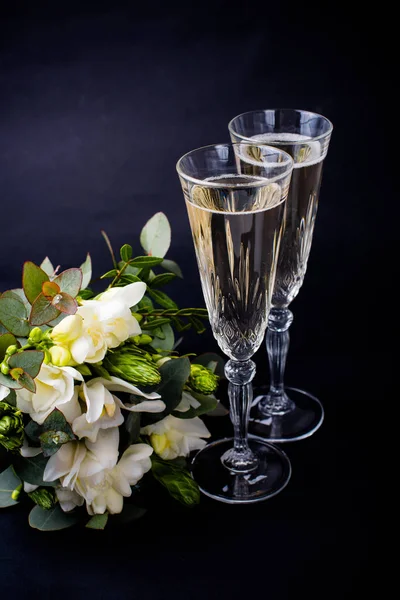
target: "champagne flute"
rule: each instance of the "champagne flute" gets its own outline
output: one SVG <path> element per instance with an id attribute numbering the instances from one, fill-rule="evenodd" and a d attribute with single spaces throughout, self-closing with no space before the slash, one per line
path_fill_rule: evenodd
<path id="1" fill-rule="evenodd" d="M 203 293 L 213 333 L 221 349 L 230 359 L 224 368 L 229 384 L 229 395 L 234 438 L 217 440 L 209 444 L 195 456 L 192 465 L 192 474 L 204 494 L 226 503 L 247 503 L 261 501 L 274 495 L 285 487 L 291 475 L 290 461 L 281 450 L 262 440 L 249 440 L 247 433 L 249 413 L 252 400 L 252 380 L 255 374 L 255 365 L 251 358 L 263 341 L 271 302 L 280 242 L 283 229 L 283 218 L 293 164 L 291 157 L 280 149 L 250 144 L 223 144 L 204 147 L 185 154 L 176 165 L 184 195 L 193 238 Z M 252 149 L 257 156 L 253 161 L 259 171 L 256 176 L 242 174 L 241 150 Z"/>
<path id="2" fill-rule="evenodd" d="M 311 245 L 318 204 L 322 174 L 323 162 L 326 157 L 333 126 L 330 121 L 321 115 L 305 111 L 288 109 L 250 111 L 237 116 L 228 124 L 232 142 L 243 143 L 263 143 L 285 150 L 294 158 L 294 168 L 286 208 L 285 230 L 282 240 L 266 337 L 266 343 L 270 369 L 270 386 L 257 390 L 251 422 L 251 433 L 276 442 L 296 441 L 312 435 L 321 425 L 324 417 L 323 407 L 315 396 L 297 388 L 284 388 L 284 373 L 289 344 L 289 328 L 294 316 L 288 307 L 300 290 L 305 276 Z M 256 173 L 257 169 L 249 164 L 246 172 Z"/>

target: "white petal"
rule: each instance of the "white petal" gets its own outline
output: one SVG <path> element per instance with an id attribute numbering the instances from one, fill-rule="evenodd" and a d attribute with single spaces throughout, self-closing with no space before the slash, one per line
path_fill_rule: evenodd
<path id="1" fill-rule="evenodd" d="M 59 410 L 63 413 L 67 421 L 71 424 L 82 414 L 82 410 L 78 398 L 78 388 L 79 387 L 75 386 L 73 398 L 68 402 L 59 406 Z"/>
<path id="2" fill-rule="evenodd" d="M 0 401 L 4 400 L 9 394 L 10 393 L 10 389 L 5 386 L 1 385 L 0 386 Z"/>
<path id="3" fill-rule="evenodd" d="M 75 362 L 81 365 L 85 360 L 90 350 L 90 343 L 86 336 L 81 336 L 71 344 L 70 349 L 71 354 Z"/>
<path id="4" fill-rule="evenodd" d="M 161 400 L 152 400 L 154 401 L 147 400 L 143 401 L 138 404 L 123 404 L 119 399 L 119 405 L 125 409 L 132 412 L 139 412 L 158 413 L 163 411 L 166 407 L 165 403 Z"/>
<path id="5" fill-rule="evenodd" d="M 64 367 L 60 367 L 60 369 L 66 373 L 74 379 L 75 379 L 82 382 L 84 381 L 83 375 L 76 369 L 72 367 L 66 366 Z"/>
<path id="6" fill-rule="evenodd" d="M 85 382 L 82 387 L 84 397 L 86 401 L 87 407 L 87 421 L 90 423 L 96 422 L 100 417 L 102 413 L 104 407 L 105 401 L 105 396 L 106 390 L 104 386 L 100 381 L 92 380 L 88 386 Z"/>
<path id="7" fill-rule="evenodd" d="M 119 427 L 124 422 L 124 418 L 118 405 L 112 418 L 106 414 L 94 423 L 87 423 L 86 413 L 77 418 L 73 423 L 72 427 L 73 431 L 80 439 L 86 437 L 92 443 L 96 442 L 98 433 L 100 429 L 107 429 L 113 427 Z"/>
<path id="8" fill-rule="evenodd" d="M 135 386 L 117 377 L 111 376 L 111 380 L 107 380 L 102 378 L 98 378 L 108 390 L 118 392 L 129 392 L 135 395 L 141 396 L 152 400 L 161 398 L 160 394 L 153 392 L 149 393 L 145 393 Z"/>
<path id="9" fill-rule="evenodd" d="M 49 482 L 53 481 L 69 473 L 74 465 L 75 452 L 76 448 L 76 442 L 70 442 L 61 446 L 61 448 L 54 454 L 50 457 L 44 471 L 43 480 Z"/>
<path id="10" fill-rule="evenodd" d="M 198 416 L 192 419 L 180 419 L 169 415 L 168 417 L 171 427 L 182 434 L 186 436 L 203 437 L 207 438 L 211 436 L 211 435 L 204 423 Z"/>
<path id="11" fill-rule="evenodd" d="M 117 427 L 104 430 L 98 431 L 97 442 L 93 443 L 87 440 L 86 445 L 91 452 L 95 458 L 102 466 L 105 469 L 113 468 L 117 462 L 118 458 L 119 432 L 118 426 Z"/>
<path id="12" fill-rule="evenodd" d="M 106 302 L 117 299 L 122 302 L 129 307 L 135 306 L 142 299 L 147 287 L 145 283 L 141 282 L 135 282 L 123 287 L 117 288 L 113 288 L 105 292 L 100 296 L 99 301 L 102 302 Z"/>
<path id="13" fill-rule="evenodd" d="M 23 482 L 23 486 L 24 492 L 28 494 L 34 491 L 39 487 L 38 485 L 34 485 L 27 482 Z"/>
<path id="14" fill-rule="evenodd" d="M 56 489 L 56 494 L 60 505 L 63 511 L 66 512 L 73 510 L 77 506 L 81 506 L 85 500 L 75 491 L 64 487 L 60 487 Z"/>

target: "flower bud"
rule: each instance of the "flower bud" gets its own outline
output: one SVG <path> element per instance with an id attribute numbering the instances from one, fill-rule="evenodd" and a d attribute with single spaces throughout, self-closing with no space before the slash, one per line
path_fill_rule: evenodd
<path id="1" fill-rule="evenodd" d="M 191 364 L 191 372 L 188 381 L 188 385 L 195 391 L 207 395 L 211 394 L 217 389 L 218 383 L 218 377 L 209 369 L 201 365 L 197 364 Z"/>
<path id="2" fill-rule="evenodd" d="M 108 354 L 104 360 L 104 366 L 110 374 L 121 378 L 131 383 L 141 385 L 157 385 L 161 380 L 161 376 L 156 365 L 151 361 L 147 360 L 145 356 L 139 356 L 130 352 L 129 347 L 123 347 L 116 351 Z"/>
<path id="3" fill-rule="evenodd" d="M 6 355 L 10 356 L 14 354 L 18 351 L 18 347 L 15 345 L 9 345 L 6 351 Z"/>
<path id="4" fill-rule="evenodd" d="M 56 504 L 57 500 L 56 496 L 54 491 L 50 488 L 39 487 L 39 488 L 29 493 L 28 495 L 37 505 L 46 510 L 50 510 Z"/>
<path id="5" fill-rule="evenodd" d="M 2 362 L 0 366 L 0 370 L 3 375 L 8 375 L 10 370 L 7 364 L 8 363 Z"/>
<path id="6" fill-rule="evenodd" d="M 165 357 L 156 361 L 157 368 L 158 367 L 160 367 L 167 362 L 173 358 L 171 357 Z"/>
<path id="7" fill-rule="evenodd" d="M 20 484 L 15 488 L 11 494 L 11 496 L 12 500 L 16 501 L 18 500 L 22 490 L 23 486 L 22 482 L 21 484 Z"/>
<path id="8" fill-rule="evenodd" d="M 69 350 L 63 346 L 58 345 L 50 348 L 49 353 L 50 351 L 51 360 L 52 364 L 59 367 L 70 365 L 72 361 L 72 356 Z"/>
<path id="9" fill-rule="evenodd" d="M 132 312 L 132 316 L 138 321 L 139 324 L 143 319 L 143 315 L 142 315 L 139 313 Z"/>
<path id="10" fill-rule="evenodd" d="M 20 410 L 4 401 L 0 401 L 0 444 L 4 446 L 8 450 L 13 451 L 17 450 L 22 446 L 24 438 L 24 427 L 22 414 Z"/>
<path id="11" fill-rule="evenodd" d="M 43 333 L 39 327 L 35 327 L 30 331 L 28 340 L 34 343 L 38 343 L 42 340 L 43 334 Z"/>

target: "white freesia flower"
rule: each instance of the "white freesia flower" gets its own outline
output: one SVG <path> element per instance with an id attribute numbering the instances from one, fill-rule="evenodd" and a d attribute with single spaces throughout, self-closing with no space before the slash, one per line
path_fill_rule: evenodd
<path id="1" fill-rule="evenodd" d="M 25 389 L 16 390 L 17 400 L 17 406 L 22 412 L 30 414 L 31 418 L 39 424 L 42 424 L 49 414 L 57 407 L 65 416 L 68 421 L 72 422 L 81 412 L 78 401 L 78 394 L 74 387 L 74 380 L 84 381 L 82 375 L 75 369 L 71 367 L 57 367 L 50 364 L 43 363 L 39 373 L 35 379 L 36 387 L 36 392 L 33 393 Z"/>
<path id="2" fill-rule="evenodd" d="M 82 506 L 84 502 L 84 498 L 75 491 L 61 486 L 56 488 L 56 495 L 60 505 L 63 511 L 67 512 L 72 510 L 78 506 Z"/>
<path id="3" fill-rule="evenodd" d="M 201 404 L 201 403 L 188 392 L 183 390 L 181 400 L 179 404 L 176 408 L 175 410 L 181 412 L 185 412 L 191 408 L 197 409 Z"/>
<path id="4" fill-rule="evenodd" d="M 77 498 L 66 491 L 74 492 L 85 499 L 89 514 L 102 514 L 107 510 L 112 514 L 121 512 L 123 505 L 123 498 L 131 495 L 131 486 L 136 484 L 151 467 L 150 456 L 154 450 L 146 444 L 133 444 L 124 453 L 118 462 L 119 429 L 115 428 L 100 431 L 96 442 L 70 442 L 62 446 L 55 454 L 51 456 L 46 466 L 43 477 L 44 481 L 53 481 L 59 478 L 62 486 L 56 493 L 62 500 L 62 510 L 71 510 L 77 503 Z"/>
<path id="5" fill-rule="evenodd" d="M 201 419 L 197 417 L 190 419 L 179 419 L 171 415 L 169 415 L 157 423 L 145 427 L 141 429 L 141 433 L 150 437 L 150 441 L 156 453 L 162 458 L 166 460 L 171 460 L 179 456 L 188 456 L 192 450 L 201 449 L 206 445 L 206 441 L 200 438 L 207 438 L 211 435 Z"/>
<path id="6" fill-rule="evenodd" d="M 165 404 L 160 398 L 162 397 L 156 392 L 147 393 L 143 392 L 135 386 L 117 377 L 111 377 L 110 380 L 98 377 L 91 380 L 87 383 L 83 383 L 81 387 L 81 397 L 85 400 L 87 408 L 86 412 L 77 417 L 73 423 L 72 429 L 79 438 L 87 437 L 91 442 L 95 442 L 100 429 L 107 429 L 121 425 L 124 420 L 121 410 L 122 409 L 134 412 L 150 412 L 155 413 L 162 412 L 165 408 Z M 137 403 L 123 403 L 118 397 L 111 393 L 113 391 L 133 394 L 137 397 L 142 397 L 147 399 Z"/>
<path id="7" fill-rule="evenodd" d="M 138 303 L 142 298 L 146 289 L 146 284 L 142 282 L 135 282 L 124 287 L 107 290 L 96 299 L 82 302 L 75 315 L 68 316 L 54 328 L 51 335 L 56 344 L 61 344 L 69 350 L 74 361 L 78 364 L 85 362 L 90 363 L 96 363 L 103 359 L 108 348 L 115 348 L 130 337 L 142 333 L 138 322 L 131 313 L 130 308 Z"/>

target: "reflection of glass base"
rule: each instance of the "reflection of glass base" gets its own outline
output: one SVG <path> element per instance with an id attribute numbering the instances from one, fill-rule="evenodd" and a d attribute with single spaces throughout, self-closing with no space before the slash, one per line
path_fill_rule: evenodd
<path id="1" fill-rule="evenodd" d="M 227 503 L 236 504 L 253 503 L 268 499 L 283 490 L 290 478 L 291 468 L 289 460 L 282 450 L 260 440 L 249 439 L 249 446 L 258 459 L 257 468 L 246 474 L 234 473 L 222 465 L 221 458 L 233 445 L 233 438 L 226 438 L 209 444 L 196 454 L 192 462 L 192 474 L 200 489 L 204 494 L 216 500 Z"/>
<path id="2" fill-rule="evenodd" d="M 324 410 L 319 400 L 309 393 L 299 389 L 287 387 L 285 389 L 289 398 L 294 402 L 295 408 L 283 415 L 271 416 L 260 413 L 258 404 L 268 391 L 268 386 L 254 389 L 254 398 L 250 415 L 249 428 L 249 433 L 254 436 L 261 438 L 274 443 L 281 443 L 301 440 L 310 436 L 320 428 L 324 418 Z"/>

